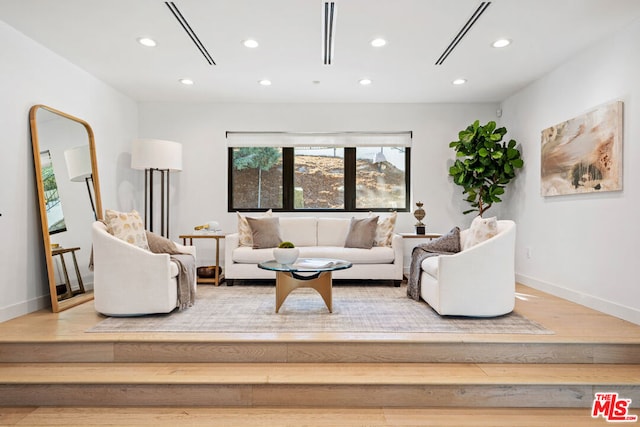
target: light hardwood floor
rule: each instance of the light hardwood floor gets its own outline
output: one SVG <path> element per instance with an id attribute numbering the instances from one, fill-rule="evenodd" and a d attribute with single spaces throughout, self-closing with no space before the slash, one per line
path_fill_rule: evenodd
<path id="1" fill-rule="evenodd" d="M 473 334 L 417 333 L 396 333 L 392 334 L 370 333 L 257 333 L 253 334 L 231 333 L 163 333 L 89 334 L 84 332 L 105 318 L 94 311 L 93 303 L 89 302 L 60 313 L 52 313 L 47 310 L 38 311 L 0 324 L 0 342 L 60 342 L 69 343 L 127 341 L 143 342 L 147 341 L 180 342 L 236 342 L 240 341 L 255 342 L 368 342 L 449 342 L 494 343 L 498 342 L 573 343 L 601 343 L 640 344 L 640 326 L 561 299 L 523 285 L 517 285 L 518 294 L 515 311 L 553 331 L 552 335 Z"/>
<path id="2" fill-rule="evenodd" d="M 191 398 L 190 388 L 206 384 L 221 387 L 252 387 L 241 392 L 246 401 L 234 400 L 234 406 L 206 406 L 206 393 L 198 405 L 162 403 L 156 406 L 116 405 L 65 402 L 65 406 L 1 406 L 11 398 L 0 395 L 0 425 L 79 425 L 157 426 L 192 425 L 229 426 L 302 425 L 333 426 L 431 425 L 442 426 L 524 426 L 607 425 L 605 419 L 591 419 L 589 407 L 536 408 L 532 407 L 455 407 L 456 398 L 467 402 L 482 401 L 487 389 L 524 406 L 536 394 L 553 393 L 565 385 L 571 393 L 581 387 L 587 406 L 595 384 L 616 384 L 634 393 L 631 414 L 640 414 L 640 399 L 634 399 L 640 387 L 640 327 L 519 284 L 516 311 L 555 332 L 549 335 L 473 334 L 367 334 L 350 333 L 172 334 L 91 334 L 84 332 L 102 319 L 89 302 L 56 315 L 44 310 L 0 324 L 0 386 L 47 383 L 41 392 L 44 396 L 60 382 L 63 390 L 67 382 L 115 384 L 132 380 L 137 389 L 149 392 L 157 384 L 172 384 L 186 387 L 183 395 L 163 396 L 167 401 L 180 402 Z M 384 389 L 397 384 L 408 390 L 414 387 L 420 397 L 405 407 L 389 407 L 381 397 L 399 393 L 397 389 Z M 438 388 L 447 391 L 424 407 L 425 395 Z M 369 398 L 372 407 L 360 407 L 358 401 Z M 437 400 L 450 395 L 454 404 Z M 26 390 L 24 403 L 28 405 L 30 392 Z M 317 400 L 305 398 L 305 393 L 315 395 Z M 123 392 L 124 400 L 132 395 Z"/>

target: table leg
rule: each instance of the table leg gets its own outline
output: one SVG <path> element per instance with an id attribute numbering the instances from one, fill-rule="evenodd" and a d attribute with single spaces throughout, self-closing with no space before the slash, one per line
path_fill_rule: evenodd
<path id="1" fill-rule="evenodd" d="M 215 286 L 219 286 L 220 284 L 219 263 L 219 239 L 217 238 L 215 239 L 216 243 L 216 249 L 215 276 Z"/>
<path id="2" fill-rule="evenodd" d="M 311 288 L 317 291 L 323 299 L 330 313 L 332 313 L 332 276 L 330 271 L 320 273 L 318 277 L 307 280 L 295 278 L 290 272 L 276 272 L 276 313 L 278 313 L 281 306 L 288 296 L 294 289 L 301 288 Z"/>
<path id="3" fill-rule="evenodd" d="M 60 254 L 61 263 L 64 277 L 65 281 L 66 293 L 58 297 L 58 299 L 62 299 L 71 297 L 72 296 L 72 292 L 70 284 L 70 281 L 63 254 Z"/>
<path id="4" fill-rule="evenodd" d="M 76 292 L 79 293 L 85 293 L 85 291 L 81 275 L 79 269 L 75 253 L 75 251 L 71 251 L 75 269 L 79 287 L 79 291 Z"/>

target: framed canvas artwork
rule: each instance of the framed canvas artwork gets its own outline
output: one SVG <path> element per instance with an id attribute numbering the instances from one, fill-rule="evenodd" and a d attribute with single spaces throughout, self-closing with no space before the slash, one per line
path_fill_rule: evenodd
<path id="1" fill-rule="evenodd" d="M 622 135 L 623 103 L 619 100 L 598 107 L 582 115 L 543 130 L 541 140 L 541 196 L 553 196 L 571 194 L 617 191 L 622 189 Z"/>

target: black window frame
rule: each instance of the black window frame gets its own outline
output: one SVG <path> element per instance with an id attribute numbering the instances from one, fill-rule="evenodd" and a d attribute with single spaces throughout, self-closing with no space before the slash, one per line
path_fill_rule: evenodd
<path id="1" fill-rule="evenodd" d="M 233 198 L 233 151 L 234 147 L 228 147 L 228 190 L 227 194 L 228 200 L 228 212 L 248 212 L 265 211 L 270 209 L 274 212 L 394 212 L 410 212 L 410 199 L 409 195 L 411 176 L 411 146 L 405 148 L 405 206 L 401 208 L 356 208 L 356 151 L 357 147 L 344 147 L 344 189 L 344 208 L 340 209 L 305 208 L 294 209 L 294 147 L 282 147 L 282 208 L 234 208 L 232 204 Z"/>

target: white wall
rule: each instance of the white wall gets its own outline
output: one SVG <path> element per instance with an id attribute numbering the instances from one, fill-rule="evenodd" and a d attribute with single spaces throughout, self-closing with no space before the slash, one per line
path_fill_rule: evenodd
<path id="1" fill-rule="evenodd" d="M 453 158 L 453 152 L 448 146 L 449 142 L 457 138 L 457 133 L 478 118 L 482 121 L 495 120 L 496 104 L 456 104 L 436 105 L 414 104 L 195 104 L 184 105 L 151 103 L 139 105 L 139 136 L 173 140 L 183 143 L 183 171 L 172 174 L 171 209 L 171 237 L 175 239 L 180 234 L 192 232 L 193 226 L 212 220 L 219 221 L 226 233 L 237 230 L 236 214 L 227 212 L 227 154 L 225 131 L 402 131 L 413 130 L 412 167 L 412 211 L 416 200 L 423 200 L 427 212 L 426 223 L 429 231 L 446 232 L 455 225 L 467 226 L 472 219 L 461 214 L 466 207 L 459 187 L 452 184 L 448 176 L 448 169 Z M 214 260 L 213 245 L 200 241 L 198 251 L 199 263 Z M 411 213 L 401 213 L 398 218 L 397 231 L 412 231 L 415 220 Z M 353 214 L 333 214 L 347 216 Z"/>
<path id="2" fill-rule="evenodd" d="M 95 133 L 103 206 L 117 206 L 127 210 L 133 204 L 130 188 L 137 185 L 138 177 L 119 163 L 123 152 L 129 151 L 130 142 L 137 132 L 137 104 L 67 61 L 0 21 L 0 129 L 2 144 L 0 160 L 0 233 L 3 243 L 0 247 L 0 322 L 48 306 L 50 302 L 39 219 L 28 116 L 29 108 L 35 104 L 44 104 L 83 119 L 90 123 Z"/>
<path id="3" fill-rule="evenodd" d="M 516 267 L 519 281 L 532 286 L 628 320 L 640 324 L 640 290 L 636 268 L 640 230 L 638 211 L 640 204 L 640 143 L 640 48 L 640 21 L 600 42 L 568 61 L 545 77 L 503 102 L 503 124 L 514 131 L 513 137 L 523 145 L 525 166 L 508 201 L 508 212 L 518 223 Z M 579 115 L 599 105 L 614 100 L 622 100 L 624 104 L 624 136 L 623 191 L 588 195 L 575 195 L 544 198 L 540 196 L 540 133 L 543 129 Z M 531 258 L 526 257 L 526 248 L 531 248 Z"/>

